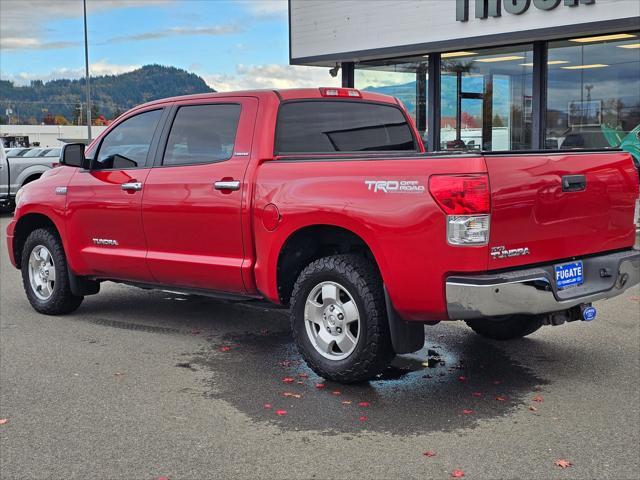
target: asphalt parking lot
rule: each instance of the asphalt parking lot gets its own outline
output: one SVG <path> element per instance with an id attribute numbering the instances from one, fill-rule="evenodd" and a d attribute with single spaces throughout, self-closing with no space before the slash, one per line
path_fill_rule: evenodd
<path id="1" fill-rule="evenodd" d="M 19 273 L 10 266 L 2 239 L 0 300 L 0 420 L 0 475 L 1 479 L 50 478 L 112 479 L 293 478 L 449 478 L 456 468 L 468 478 L 636 479 L 640 461 L 640 290 L 636 287 L 615 300 L 600 303 L 597 321 L 545 328 L 524 340 L 504 344 L 481 339 L 460 322 L 428 328 L 425 350 L 399 358 L 379 380 L 358 386 L 344 386 L 322 381 L 303 365 L 291 342 L 286 311 L 267 309 L 262 305 L 240 304 L 107 284 L 99 296 L 89 297 L 74 315 L 47 318 L 32 311 L 23 293 Z M 553 464 L 560 458 L 573 464 L 565 470 Z M 3 236 L 9 217 L 3 215 L 0 227 Z"/>

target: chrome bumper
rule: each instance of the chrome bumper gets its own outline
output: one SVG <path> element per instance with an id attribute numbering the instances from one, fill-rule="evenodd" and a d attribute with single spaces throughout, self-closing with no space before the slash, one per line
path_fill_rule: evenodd
<path id="1" fill-rule="evenodd" d="M 553 264 L 528 269 L 516 270 L 494 274 L 471 276 L 453 276 L 446 279 L 446 297 L 449 318 L 453 320 L 464 320 L 515 314 L 542 314 L 567 310 L 575 306 L 614 297 L 640 282 L 640 252 L 635 250 L 621 252 L 582 259 L 584 266 L 584 285 L 564 290 L 558 290 L 555 285 L 555 272 Z"/>

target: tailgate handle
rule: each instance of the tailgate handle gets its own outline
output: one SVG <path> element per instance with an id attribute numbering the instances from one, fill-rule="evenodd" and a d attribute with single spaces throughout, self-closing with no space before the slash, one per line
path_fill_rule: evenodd
<path id="1" fill-rule="evenodd" d="M 562 177 L 562 192 L 570 192 L 585 191 L 587 183 L 585 175 L 567 175 Z"/>

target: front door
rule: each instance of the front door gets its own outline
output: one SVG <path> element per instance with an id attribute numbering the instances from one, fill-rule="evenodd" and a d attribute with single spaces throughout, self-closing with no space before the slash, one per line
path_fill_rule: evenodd
<path id="1" fill-rule="evenodd" d="M 103 137 L 94 154 L 89 153 L 93 158 L 90 169 L 76 171 L 67 188 L 67 233 L 76 274 L 116 279 L 150 282 L 151 276 L 146 265 L 146 245 L 141 218 L 141 205 L 145 182 L 149 173 L 158 138 L 163 109 L 157 109 L 130 116 L 117 124 Z"/>
<path id="2" fill-rule="evenodd" d="M 185 102 L 177 104 L 168 137 L 147 180 L 143 197 L 143 224 L 148 243 L 148 266 L 156 282 L 161 284 L 236 293 L 245 293 L 241 270 L 244 254 L 242 219 L 243 196 L 247 194 L 244 179 L 249 161 L 257 106 L 256 98 L 223 98 L 213 103 L 193 103 Z"/>

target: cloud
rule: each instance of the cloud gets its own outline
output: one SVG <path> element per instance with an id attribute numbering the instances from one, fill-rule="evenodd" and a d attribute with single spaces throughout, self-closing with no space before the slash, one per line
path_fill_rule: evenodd
<path id="1" fill-rule="evenodd" d="M 202 75 L 206 82 L 213 88 L 219 91 L 232 91 L 236 90 L 286 88 L 306 88 L 324 86 L 340 86 L 340 76 L 331 78 L 327 68 L 283 65 L 279 64 L 253 65 L 237 64 L 233 74 L 216 74 Z"/>
<path id="2" fill-rule="evenodd" d="M 236 0 L 238 4 L 242 5 L 253 17 L 260 19 L 271 19 L 275 18 L 280 19 L 286 19 L 288 12 L 288 0 Z"/>
<path id="3" fill-rule="evenodd" d="M 217 25 L 205 27 L 174 27 L 160 30 L 145 32 L 137 34 L 118 36 L 112 38 L 105 43 L 120 43 L 134 41 L 138 41 L 153 40 L 162 38 L 182 36 L 220 36 L 234 34 L 243 31 L 239 25 L 227 24 L 225 25 Z"/>
<path id="4" fill-rule="evenodd" d="M 83 16 L 82 1 L 75 0 L 2 0 L 0 19 L 0 30 L 2 34 L 0 40 L 0 50 L 5 51 L 28 50 L 60 49 L 78 46 L 82 42 L 68 41 L 66 39 L 46 40 L 44 38 L 48 32 L 45 24 L 66 18 L 79 18 Z M 112 9 L 119 9 L 163 5 L 171 3 L 176 0 L 88 0 L 87 9 L 89 14 Z"/>
<path id="5" fill-rule="evenodd" d="M 22 73 L 10 74 L 0 73 L 0 78 L 14 82 L 17 85 L 27 85 L 33 80 L 38 80 L 47 81 L 59 79 L 76 79 L 84 77 L 85 73 L 83 66 L 76 68 L 64 68 L 58 69 L 45 73 Z M 91 76 L 114 75 L 129 72 L 137 69 L 141 67 L 140 65 L 132 65 L 114 64 L 110 63 L 105 59 L 90 63 L 90 70 Z"/>

